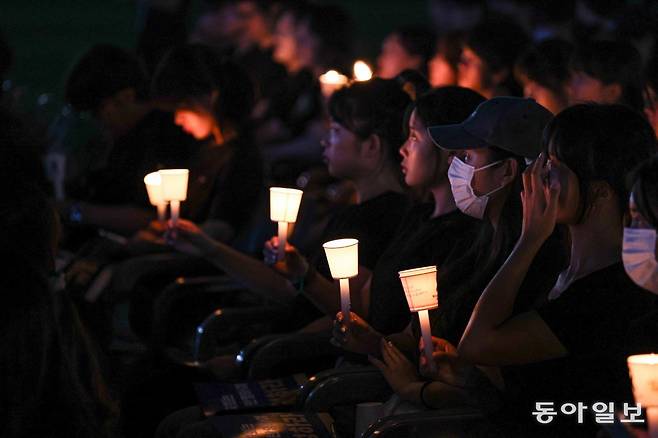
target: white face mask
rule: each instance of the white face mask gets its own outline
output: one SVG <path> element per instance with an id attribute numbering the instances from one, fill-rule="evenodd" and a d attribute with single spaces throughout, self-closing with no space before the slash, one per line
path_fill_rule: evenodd
<path id="1" fill-rule="evenodd" d="M 652 292 L 658 295 L 658 263 L 655 256 L 656 236 L 656 230 L 648 228 L 624 228 L 622 258 L 626 272 L 635 283 L 643 288 Z"/>
<path id="2" fill-rule="evenodd" d="M 478 196 L 474 193 L 471 184 L 474 173 L 496 165 L 504 160 L 497 161 L 476 169 L 472 166 L 465 163 L 456 157 L 453 157 L 451 164 L 448 171 L 448 177 L 451 185 L 451 189 L 457 206 L 463 213 L 478 219 L 482 219 L 489 199 L 490 195 L 503 188 L 503 186 L 493 190 L 484 195 Z"/>

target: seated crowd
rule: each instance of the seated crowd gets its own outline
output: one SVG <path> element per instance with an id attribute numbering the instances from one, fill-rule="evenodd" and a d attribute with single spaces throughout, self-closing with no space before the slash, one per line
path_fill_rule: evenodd
<path id="1" fill-rule="evenodd" d="M 367 371 L 371 377 L 332 393 L 331 406 L 317 412 L 305 405 L 306 417 L 321 413 L 326 436 L 350 437 L 362 433 L 359 402 L 379 402 L 374 419 L 422 412 L 414 436 L 587 437 L 645 437 L 647 425 L 626 421 L 639 401 L 629 378 L 628 356 L 658 352 L 658 100 L 658 40 L 654 26 L 632 26 L 627 15 L 651 12 L 651 2 L 623 2 L 615 8 L 583 0 L 537 5 L 525 2 L 429 0 L 433 28 L 400 26 L 385 36 L 372 78 L 357 77 L 328 88 L 328 69 L 352 77 L 355 25 L 343 8 L 298 0 L 207 0 L 189 34 L 182 31 L 187 1 L 177 10 L 150 5 L 136 52 L 102 43 L 89 48 L 72 66 L 62 91 L 75 114 L 89 114 L 99 129 L 83 148 L 54 148 L 53 133 L 43 139 L 0 93 L 0 208 L 3 293 L 0 365 L 0 437 L 170 437 L 291 436 L 242 427 L 243 435 L 226 426 L 236 413 L 302 412 L 295 404 L 211 413 L 199 385 L 235 383 L 301 374 L 310 385 L 318 372 Z M 188 181 L 178 220 L 159 218 L 145 183 L 146 174 L 168 169 L 188 169 Z M 427 324 L 413 308 L 399 271 L 436 266 L 438 305 L 428 311 L 432 337 L 422 336 Z M 297 188 L 304 191 L 296 222 L 277 234 L 269 216 L 269 187 Z M 321 244 L 339 239 L 358 239 L 358 273 L 340 284 Z M 255 371 L 248 362 L 273 341 L 280 349 Z M 0 80 L 13 60 L 10 47 L 0 40 Z M 214 385 L 214 398 L 222 399 L 222 385 Z M 599 422 L 602 409 L 610 414 L 610 422 Z M 347 283 L 350 312 L 344 311 Z"/>

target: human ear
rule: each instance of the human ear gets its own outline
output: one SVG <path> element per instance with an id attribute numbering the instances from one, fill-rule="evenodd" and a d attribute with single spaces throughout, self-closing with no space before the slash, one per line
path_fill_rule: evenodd
<path id="1" fill-rule="evenodd" d="M 369 158 L 378 157 L 382 155 L 382 149 L 383 145 L 378 135 L 372 134 L 361 143 L 361 153 L 364 158 Z"/>
<path id="2" fill-rule="evenodd" d="M 514 159 L 506 159 L 501 167 L 503 172 L 502 185 L 506 185 L 512 182 L 516 177 L 519 173 L 519 163 Z"/>

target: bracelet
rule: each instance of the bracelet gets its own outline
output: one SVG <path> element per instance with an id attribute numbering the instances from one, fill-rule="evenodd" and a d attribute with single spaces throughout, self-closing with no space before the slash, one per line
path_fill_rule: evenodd
<path id="1" fill-rule="evenodd" d="M 427 387 L 432 383 L 434 383 L 431 381 L 425 381 L 421 387 L 420 392 L 420 400 L 423 406 L 428 409 L 432 410 L 435 409 L 435 408 L 428 404 L 426 400 L 425 401 L 424 393 Z"/>

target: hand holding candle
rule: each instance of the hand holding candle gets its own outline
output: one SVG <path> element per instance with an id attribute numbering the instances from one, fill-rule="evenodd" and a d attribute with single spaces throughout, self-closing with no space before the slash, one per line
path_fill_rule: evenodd
<path id="1" fill-rule="evenodd" d="M 158 221 L 162 223 L 166 222 L 166 212 L 167 202 L 163 198 L 161 182 L 161 175 L 157 172 L 153 172 L 148 174 L 144 177 L 144 181 L 151 204 L 157 207 Z"/>
<path id="2" fill-rule="evenodd" d="M 400 271 L 399 275 L 411 313 L 417 311 L 419 319 L 423 341 L 425 355 L 431 370 L 435 370 L 436 367 L 433 360 L 433 346 L 431 330 L 428 311 L 432 309 L 438 308 L 437 277 L 437 270 L 435 266 L 424 267 Z"/>
<path id="3" fill-rule="evenodd" d="M 180 212 L 180 202 L 186 200 L 189 174 L 189 169 L 163 169 L 158 172 L 161 178 L 162 198 L 170 203 L 172 224 L 175 226 L 178 220 Z"/>
<path id="4" fill-rule="evenodd" d="M 343 321 L 348 322 L 351 320 L 350 309 L 350 300 L 349 279 L 358 276 L 358 240 L 354 239 L 339 239 L 324 243 L 323 246 L 328 262 L 332 277 L 339 280 L 340 286 L 341 308 L 343 316 Z"/>
<path id="5" fill-rule="evenodd" d="M 658 438 L 658 354 L 643 354 L 628 357 L 627 361 L 633 389 L 633 392 L 636 403 L 646 407 L 650 438 Z"/>
<path id="6" fill-rule="evenodd" d="M 270 188 L 270 216 L 271 220 L 278 223 L 278 236 L 279 240 L 278 253 L 278 260 L 283 260 L 285 254 L 285 250 L 288 234 L 288 224 L 296 222 L 297 217 L 303 193 L 301 190 L 276 187 Z"/>

